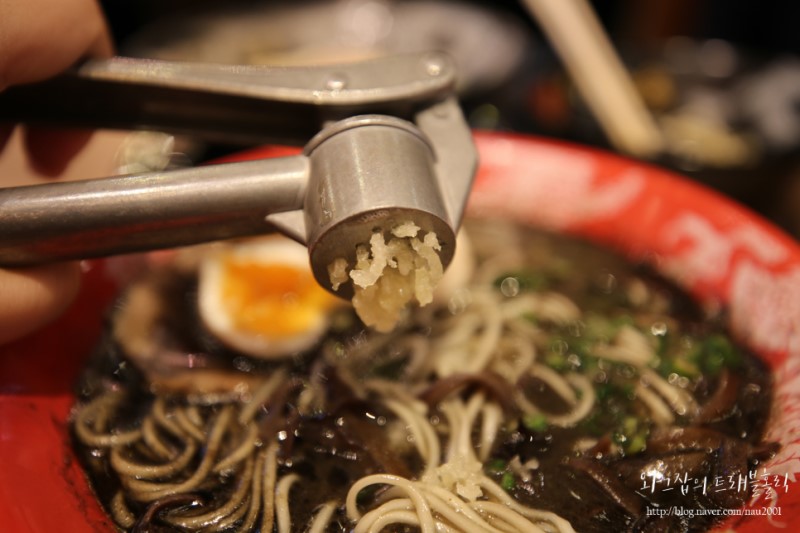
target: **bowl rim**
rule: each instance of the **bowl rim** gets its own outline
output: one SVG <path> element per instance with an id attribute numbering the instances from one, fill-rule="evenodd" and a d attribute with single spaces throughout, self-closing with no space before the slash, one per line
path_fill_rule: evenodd
<path id="1" fill-rule="evenodd" d="M 612 248 L 633 259 L 647 261 L 708 305 L 744 306 L 743 315 L 731 315 L 746 325 L 738 331 L 741 339 L 755 349 L 776 372 L 776 410 L 770 423 L 771 435 L 784 439 L 786 455 L 773 463 L 774 470 L 793 482 L 800 469 L 800 433 L 800 387 L 793 386 L 800 375 L 800 307 L 787 301 L 795 295 L 800 303 L 800 245 L 791 237 L 759 215 L 716 192 L 667 170 L 594 149 L 525 135 L 475 131 L 475 140 L 482 159 L 468 211 L 475 215 L 489 215 L 501 209 L 515 220 L 587 239 Z M 43 532 L 69 525 L 71 531 L 114 531 L 114 527 L 96 501 L 68 443 L 68 423 L 74 399 L 72 388 L 83 361 L 102 330 L 105 312 L 118 290 L 108 260 L 84 263 L 84 284 L 78 299 L 66 315 L 37 334 L 0 348 L 0 473 L 0 523 L 10 531 Z M 771 503 L 785 511 L 781 516 L 731 517 L 718 528 L 754 532 L 782 521 L 787 526 L 800 526 L 800 492 L 788 490 Z M 756 312 L 764 312 L 770 298 L 778 299 L 794 314 L 757 328 L 745 324 Z M 226 160 L 242 160 L 294 154 L 296 148 L 266 147 L 238 154 Z M 708 265 L 708 245 L 725 258 Z M 782 336 L 777 341 L 772 337 L 777 329 Z M 688 276 L 689 268 L 700 270 Z"/>

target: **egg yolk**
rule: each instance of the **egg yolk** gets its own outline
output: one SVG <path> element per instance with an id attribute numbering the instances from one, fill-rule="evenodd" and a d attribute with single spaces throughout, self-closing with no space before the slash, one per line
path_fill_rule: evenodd
<path id="1" fill-rule="evenodd" d="M 319 314 L 326 311 L 335 304 L 336 298 L 320 287 L 310 271 L 286 264 L 260 263 L 256 261 L 237 259 L 229 257 L 223 261 L 222 278 L 222 301 L 235 327 L 241 331 L 278 337 L 287 337 L 304 332 L 318 319 Z"/>

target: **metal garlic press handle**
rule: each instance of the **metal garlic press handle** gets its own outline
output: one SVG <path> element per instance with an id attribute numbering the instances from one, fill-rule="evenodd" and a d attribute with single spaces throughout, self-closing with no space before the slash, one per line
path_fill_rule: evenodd
<path id="1" fill-rule="evenodd" d="M 326 266 L 338 256 L 353 261 L 356 244 L 367 242 L 374 231 L 388 231 L 400 222 L 411 220 L 426 231 L 435 231 L 443 245 L 441 259 L 448 265 L 477 163 L 475 147 L 454 95 L 455 68 L 447 57 L 437 54 L 417 54 L 337 66 L 282 68 L 177 63 L 120 58 L 87 63 L 76 71 L 41 84 L 16 87 L 0 93 L 0 120 L 125 128 L 138 127 L 188 133 L 232 142 L 281 142 L 306 146 L 302 156 L 80 182 L 0 189 L 0 266 L 18 266 L 170 247 L 279 230 L 308 246 L 313 270 L 321 285 L 331 288 Z"/>
<path id="2" fill-rule="evenodd" d="M 356 63 L 318 67 L 290 67 L 286 68 L 163 61 L 120 57 L 86 62 L 72 71 L 43 83 L 12 87 L 0 94 L 0 120 L 94 127 L 156 129 L 235 144 L 280 143 L 303 145 L 327 123 L 359 114 L 378 113 L 413 120 L 416 112 L 451 95 L 455 79 L 455 70 L 449 57 L 439 54 L 415 54 L 394 56 Z"/>
<path id="3" fill-rule="evenodd" d="M 22 266 L 65 259 L 76 259 L 111 255 L 177 246 L 265 232 L 265 213 L 301 209 L 308 173 L 308 159 L 299 156 L 185 169 L 165 172 L 83 181 L 0 189 L 0 262 L 5 266 Z"/>

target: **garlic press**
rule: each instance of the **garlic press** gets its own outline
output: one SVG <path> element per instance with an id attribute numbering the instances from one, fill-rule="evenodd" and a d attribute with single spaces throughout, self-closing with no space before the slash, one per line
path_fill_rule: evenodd
<path id="1" fill-rule="evenodd" d="M 448 266 L 477 165 L 477 153 L 455 94 L 456 69 L 450 57 L 433 53 L 386 57 L 357 63 L 328 66 L 278 68 L 171 62 L 120 57 L 86 62 L 68 73 L 42 83 L 13 87 L 0 94 L 0 120 L 86 127 L 145 129 L 189 134 L 209 140 L 254 144 L 279 143 L 305 147 L 300 155 L 99 179 L 0 189 L 0 266 L 11 267 L 153 250 L 278 231 L 308 246 L 311 267 L 320 285 L 332 290 L 326 267 L 339 256 L 353 262 L 357 244 L 366 243 L 372 234 L 411 220 L 424 231 L 434 231 L 442 245 L 441 262 Z"/>

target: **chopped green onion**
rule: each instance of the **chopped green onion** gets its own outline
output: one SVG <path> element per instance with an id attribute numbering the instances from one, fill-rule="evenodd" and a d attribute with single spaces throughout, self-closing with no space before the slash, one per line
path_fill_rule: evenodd
<path id="1" fill-rule="evenodd" d="M 638 433 L 631 439 L 630 439 L 624 451 L 628 454 L 633 454 L 641 452 L 646 449 L 646 437 L 643 433 Z"/>
<path id="2" fill-rule="evenodd" d="M 513 272 L 509 272 L 502 274 L 495 279 L 493 285 L 499 290 L 504 280 L 508 278 L 514 278 L 518 282 L 520 291 L 531 291 L 543 289 L 547 284 L 547 278 L 539 272 L 524 270 L 523 271 Z"/>
<path id="3" fill-rule="evenodd" d="M 561 372 L 567 371 L 570 366 L 566 356 L 562 354 L 558 354 L 552 352 L 547 354 L 544 358 L 544 363 L 548 366 L 554 370 Z"/>
<path id="4" fill-rule="evenodd" d="M 646 447 L 647 438 L 649 434 L 649 426 L 633 416 L 625 416 L 622 420 L 617 429 L 612 436 L 613 441 L 620 446 L 625 454 L 633 454 L 643 451 Z"/>
<path id="5" fill-rule="evenodd" d="M 488 473 L 499 473 L 505 471 L 507 467 L 507 462 L 502 459 L 493 459 L 486 463 L 485 467 Z"/>
<path id="6" fill-rule="evenodd" d="M 738 368 L 741 363 L 741 355 L 729 340 L 724 335 L 711 335 L 698 345 L 692 355 L 693 362 L 706 373 L 713 375 L 717 375 L 722 368 Z"/>
<path id="7" fill-rule="evenodd" d="M 505 472 L 501 479 L 501 485 L 504 490 L 509 491 L 513 489 L 516 484 L 516 480 L 514 476 L 511 472 Z"/>
<path id="8" fill-rule="evenodd" d="M 539 432 L 545 431 L 548 427 L 548 423 L 546 418 L 543 414 L 539 413 L 532 413 L 524 416 L 522 420 L 523 425 L 528 429 L 532 431 Z"/>

